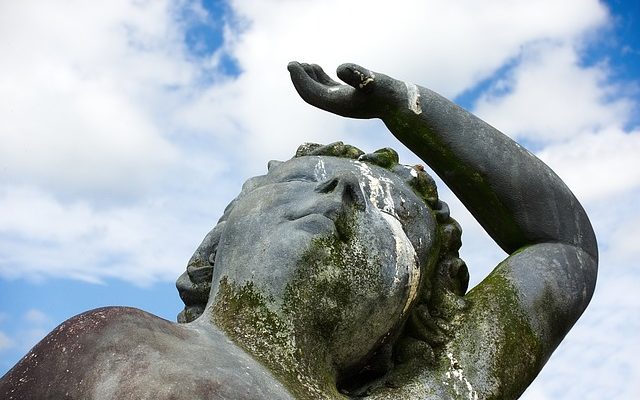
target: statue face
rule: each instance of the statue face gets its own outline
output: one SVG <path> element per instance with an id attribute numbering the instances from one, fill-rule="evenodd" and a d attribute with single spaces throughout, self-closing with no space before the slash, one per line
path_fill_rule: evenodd
<path id="1" fill-rule="evenodd" d="M 229 213 L 218 247 L 210 299 L 215 299 L 222 279 L 238 287 L 248 284 L 269 302 L 269 307 L 287 320 L 297 321 L 296 329 L 308 331 L 325 339 L 337 365 L 346 369 L 362 360 L 398 327 L 415 299 L 425 266 L 418 260 L 427 260 L 434 243 L 436 223 L 429 209 L 397 175 L 382 168 L 353 160 L 320 156 L 307 156 L 270 166 L 268 174 L 248 180 Z"/>

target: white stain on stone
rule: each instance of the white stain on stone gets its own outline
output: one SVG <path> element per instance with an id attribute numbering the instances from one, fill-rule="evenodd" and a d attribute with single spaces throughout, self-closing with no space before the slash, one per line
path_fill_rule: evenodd
<path id="1" fill-rule="evenodd" d="M 468 400 L 478 400 L 478 395 L 467 378 L 465 377 L 462 369 L 459 364 L 458 360 L 454 357 L 452 353 L 448 352 L 446 355 L 450 362 L 449 370 L 445 374 L 448 379 L 453 380 L 453 388 L 457 396 L 461 395 L 460 389 L 456 381 L 458 381 L 465 386 L 461 389 L 466 389 L 466 393 Z"/>
<path id="2" fill-rule="evenodd" d="M 320 156 L 314 168 L 314 173 L 316 180 L 320 181 L 324 181 L 327 179 L 327 175 L 325 167 L 324 161 Z"/>
<path id="3" fill-rule="evenodd" d="M 377 208 L 398 218 L 398 216 L 395 210 L 395 204 L 391 193 L 392 181 L 388 178 L 380 176 L 379 177 L 375 177 L 372 170 L 367 164 L 357 161 L 353 161 L 365 179 L 365 182 L 369 190 L 369 198 L 372 205 Z"/>
<path id="4" fill-rule="evenodd" d="M 417 259 L 417 254 L 413 245 L 405 233 L 395 208 L 395 204 L 392 194 L 393 182 L 388 178 L 379 175 L 375 176 L 373 170 L 365 163 L 358 161 L 352 161 L 365 179 L 361 182 L 361 189 L 368 189 L 370 205 L 374 208 L 381 214 L 389 226 L 395 240 L 396 262 L 395 266 L 394 287 L 402 282 L 404 276 L 408 276 L 407 282 L 408 290 L 408 295 L 401 314 L 405 314 L 417 296 L 418 292 L 421 272 Z M 363 190 L 364 194 L 368 191 Z"/>
<path id="5" fill-rule="evenodd" d="M 383 212 L 381 213 L 391 230 L 395 241 L 396 261 L 394 283 L 396 284 L 401 282 L 400 277 L 406 274 L 408 275 L 408 288 L 409 292 L 401 313 L 404 315 L 411 305 L 417 296 L 420 279 L 420 269 L 417 260 L 417 254 L 411 242 L 404 231 L 400 222 L 397 218 L 387 213 Z"/>
<path id="6" fill-rule="evenodd" d="M 420 96 L 418 88 L 415 84 L 412 84 L 405 82 L 405 85 L 407 90 L 408 108 L 416 114 L 421 114 L 422 110 L 420 102 Z"/>
<path id="7" fill-rule="evenodd" d="M 360 79 L 359 88 L 361 89 L 368 85 L 369 83 L 374 82 L 375 76 L 371 71 L 369 76 L 367 76 L 360 71 L 355 69 L 352 71 L 357 75 L 358 75 Z"/>

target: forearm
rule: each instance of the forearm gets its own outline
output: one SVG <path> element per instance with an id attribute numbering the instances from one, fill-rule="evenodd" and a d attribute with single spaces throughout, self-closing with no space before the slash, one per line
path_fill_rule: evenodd
<path id="1" fill-rule="evenodd" d="M 407 101 L 384 115 L 383 120 L 393 134 L 433 169 L 460 199 L 498 244 L 509 253 L 530 244 L 549 242 L 559 242 L 574 245 L 593 255 L 597 255 L 595 237 L 584 210 L 567 187 L 548 166 L 508 137 L 478 118 L 439 95 L 427 89 L 418 88 L 419 106 L 409 90 Z"/>
<path id="2" fill-rule="evenodd" d="M 471 114 L 430 90 L 411 85 L 379 73 L 374 73 L 355 64 L 343 64 L 337 69 L 338 76 L 349 85 L 342 85 L 328 77 L 319 66 L 292 62 L 288 67 L 296 90 L 306 102 L 327 111 L 351 118 L 381 118 L 396 137 L 421 158 L 439 175 L 474 215 L 498 244 L 510 254 L 525 246 L 538 243 L 562 243 L 576 246 L 597 258 L 595 237 L 585 212 L 567 187 L 545 164 L 503 134 Z"/>

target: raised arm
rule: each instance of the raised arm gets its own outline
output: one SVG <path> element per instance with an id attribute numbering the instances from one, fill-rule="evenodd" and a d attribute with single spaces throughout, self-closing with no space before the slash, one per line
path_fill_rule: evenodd
<path id="1" fill-rule="evenodd" d="M 549 167 L 517 143 L 475 116 L 429 89 L 406 83 L 352 64 L 345 64 L 339 67 L 338 74 L 349 86 L 334 82 L 316 65 L 291 63 L 289 67 L 296 88 L 305 101 L 320 108 L 344 116 L 358 118 L 381 118 L 395 136 L 434 170 L 469 209 L 496 242 L 509 254 L 525 246 L 538 243 L 558 242 L 576 246 L 596 258 L 597 252 L 595 237 L 585 212 L 566 186 Z"/>
<path id="2" fill-rule="evenodd" d="M 293 62 L 288 65 L 294 85 L 303 99 L 314 106 L 343 116 L 357 118 L 380 118 L 397 138 L 434 170 L 459 198 L 492 237 L 510 256 L 493 271 L 491 275 L 468 295 L 471 312 L 465 320 L 472 330 L 458 335 L 467 347 L 482 347 L 483 341 L 492 340 L 476 330 L 487 324 L 522 324 L 531 336 L 533 345 L 525 346 L 522 337 L 507 339 L 508 334 L 503 328 L 500 353 L 512 352 L 512 357 L 528 358 L 528 367 L 518 373 L 532 373 L 527 379 L 532 379 L 587 305 L 594 290 L 597 268 L 597 244 L 591 225 L 582 207 L 571 192 L 552 170 L 531 153 L 493 127 L 433 91 L 370 71 L 354 64 L 344 64 L 338 68 L 338 76 L 349 85 L 335 83 L 317 66 Z M 516 322 L 505 321 L 507 314 Z M 512 386 L 523 386 L 514 382 Z"/>

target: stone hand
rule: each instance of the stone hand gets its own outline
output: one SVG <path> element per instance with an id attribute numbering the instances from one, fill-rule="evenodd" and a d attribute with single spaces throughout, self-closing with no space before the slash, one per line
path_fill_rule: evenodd
<path id="1" fill-rule="evenodd" d="M 346 85 L 332 80 L 319 65 L 294 62 L 289 62 L 288 67 L 292 81 L 298 93 L 307 103 L 324 110 L 346 117 L 365 119 L 372 118 L 381 118 L 394 109 L 399 102 L 400 98 L 406 96 L 405 91 L 397 89 L 404 88 L 404 84 L 383 74 L 375 73 L 355 64 L 343 64 L 337 68 L 337 75 Z"/>

